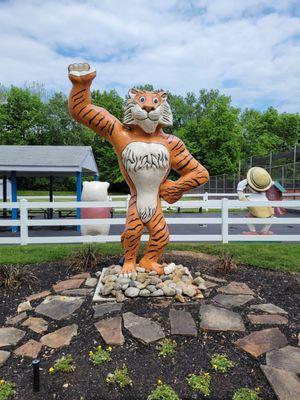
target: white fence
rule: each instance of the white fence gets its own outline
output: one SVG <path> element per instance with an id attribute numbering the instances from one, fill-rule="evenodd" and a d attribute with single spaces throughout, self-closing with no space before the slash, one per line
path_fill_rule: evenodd
<path id="1" fill-rule="evenodd" d="M 0 219 L 0 227 L 19 227 L 19 233 L 17 237 L 7 236 L 0 235 L 0 244 L 19 244 L 24 245 L 42 243 L 73 243 L 96 242 L 120 242 L 120 235 L 94 236 L 43 236 L 37 237 L 29 236 L 29 227 L 35 227 L 97 225 L 101 224 L 120 225 L 125 225 L 125 218 L 99 219 L 92 220 L 88 219 L 65 218 L 61 219 L 30 219 L 28 216 L 28 210 L 40 209 L 51 209 L 55 210 L 88 208 L 91 207 L 110 207 L 118 210 L 127 208 L 128 204 L 128 199 L 121 201 L 95 202 L 76 202 L 72 201 L 62 202 L 29 202 L 25 199 L 15 202 L 0 203 L 0 209 L 19 209 L 20 213 L 20 220 Z M 192 225 L 195 224 L 205 225 L 214 224 L 221 225 L 221 234 L 199 235 L 170 235 L 170 241 L 185 242 L 202 242 L 213 241 L 226 243 L 235 241 L 287 241 L 300 242 L 300 234 L 296 235 L 291 235 L 253 236 L 249 235 L 229 234 L 229 225 L 235 224 L 245 224 L 250 223 L 254 224 L 291 225 L 300 224 L 300 218 L 250 218 L 242 217 L 238 218 L 229 216 L 229 209 L 237 209 L 245 207 L 245 202 L 224 198 L 221 200 L 200 200 L 179 201 L 171 206 L 189 209 L 204 208 L 221 210 L 221 217 L 199 217 L 196 213 L 194 217 L 178 218 L 167 217 L 166 220 L 169 225 L 176 224 Z M 247 206 L 267 206 L 290 208 L 300 208 L 300 200 L 273 201 L 271 202 L 261 201 L 248 201 Z M 148 240 L 148 235 L 142 235 L 142 241 Z M 162 207 L 167 207 L 170 205 L 164 202 Z"/>

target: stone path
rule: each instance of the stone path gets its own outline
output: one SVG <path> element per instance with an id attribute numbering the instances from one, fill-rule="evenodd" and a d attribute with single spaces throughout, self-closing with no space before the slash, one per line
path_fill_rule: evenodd
<path id="1" fill-rule="evenodd" d="M 242 282 L 228 282 L 224 279 L 196 272 L 194 279 L 185 267 L 170 264 L 165 267 L 165 275 L 159 277 L 153 272 L 148 274 L 140 267 L 134 280 L 116 275 L 120 270 L 121 266 L 113 266 L 101 274 L 97 272 L 96 277 L 101 275 L 102 295 L 115 295 L 115 301 L 107 301 L 96 304 L 92 303 L 91 296 L 95 291 L 98 280 L 89 273 L 77 274 L 54 285 L 51 289 L 28 296 L 17 306 L 17 314 L 7 318 L 5 327 L 0 327 L 0 366 L 10 362 L 10 357 L 19 357 L 36 358 L 42 351 L 44 346 L 53 349 L 71 345 L 73 339 L 78 333 L 78 326 L 67 321 L 84 306 L 89 311 L 93 311 L 95 340 L 100 336 L 107 345 L 122 346 L 125 342 L 124 331 L 144 345 L 148 345 L 169 335 L 181 335 L 185 337 L 197 337 L 200 331 L 222 332 L 222 338 L 228 332 L 234 332 L 240 337 L 231 344 L 253 358 L 265 357 L 265 364 L 260 367 L 279 400 L 300 399 L 300 348 L 288 345 L 288 339 L 278 327 L 282 325 L 288 326 L 288 312 L 272 303 L 260 304 L 254 290 Z M 170 307 L 166 331 L 150 317 L 145 317 L 129 311 L 127 306 L 134 302 L 136 296 L 150 298 L 144 300 L 153 302 L 158 310 Z M 26 332 L 32 330 L 35 334 L 35 339 L 26 340 Z M 54 321 L 60 321 L 64 326 L 53 331 Z M 194 318 L 189 311 L 193 311 L 197 307 Z"/>

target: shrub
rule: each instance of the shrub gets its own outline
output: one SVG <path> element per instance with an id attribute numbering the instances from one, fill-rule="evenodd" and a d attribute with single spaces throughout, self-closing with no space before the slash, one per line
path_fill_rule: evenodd
<path id="1" fill-rule="evenodd" d="M 55 374 L 56 372 L 63 373 L 68 373 L 73 372 L 76 368 L 72 355 L 65 355 L 67 356 L 63 356 L 55 361 L 54 365 L 49 370 L 50 374 Z"/>
<path id="2" fill-rule="evenodd" d="M 226 252 L 227 251 L 222 251 L 221 255 L 218 258 L 217 267 L 225 273 L 226 273 L 237 270 L 237 266 L 235 262 L 234 263 L 233 255 Z"/>
<path id="3" fill-rule="evenodd" d="M 260 390 L 257 388 L 254 390 L 247 388 L 239 388 L 234 394 L 232 398 L 232 400 L 259 400 L 261 399 L 259 395 L 258 394 Z"/>
<path id="4" fill-rule="evenodd" d="M 95 366 L 96 365 L 100 365 L 107 362 L 111 360 L 111 356 L 110 353 L 112 349 L 110 346 L 107 349 L 107 350 L 102 349 L 102 346 L 98 346 L 94 352 L 92 351 L 89 352 L 90 359 L 91 359 Z"/>
<path id="5" fill-rule="evenodd" d="M 165 338 L 160 341 L 156 348 L 158 351 L 158 355 L 161 357 L 165 357 L 174 355 L 176 352 L 177 344 L 175 340 L 173 340 Z"/>
<path id="6" fill-rule="evenodd" d="M 211 359 L 210 362 L 212 366 L 213 369 L 217 372 L 225 373 L 226 372 L 230 369 L 234 367 L 234 363 L 229 359 L 227 355 L 223 354 L 224 355 L 214 354 Z"/>
<path id="7" fill-rule="evenodd" d="M 106 378 L 106 382 L 109 384 L 113 384 L 118 385 L 121 389 L 126 387 L 127 386 L 132 386 L 133 382 L 129 375 L 127 366 L 125 365 L 124 364 L 122 368 L 116 368 L 114 372 L 113 373 L 109 373 Z"/>
<path id="8" fill-rule="evenodd" d="M 34 274 L 29 268 L 28 266 L 10 265 L 0 265 L 0 285 L 9 288 L 19 288 L 22 284 L 26 284 L 30 287 L 31 283 L 38 280 Z"/>
<path id="9" fill-rule="evenodd" d="M 147 400 L 180 400 L 179 396 L 176 393 L 171 387 L 165 384 L 163 384 L 159 379 L 157 386 L 153 392 L 147 397 Z"/>
<path id="10" fill-rule="evenodd" d="M 0 400 L 6 400 L 11 398 L 15 396 L 16 395 L 16 391 L 14 389 L 15 385 L 14 384 L 9 382 L 2 379 L 0 381 Z"/>
<path id="11" fill-rule="evenodd" d="M 69 264 L 69 268 L 77 272 L 83 272 L 90 271 L 96 268 L 98 263 L 98 250 L 94 247 L 92 243 L 88 243 L 90 244 L 83 246 L 83 248 L 74 254 L 71 259 Z"/>
<path id="12" fill-rule="evenodd" d="M 211 378 L 210 373 L 206 372 L 201 375 L 199 375 L 191 374 L 187 379 L 188 384 L 193 391 L 201 392 L 204 396 L 209 396 L 211 392 L 211 387 L 210 389 L 211 382 Z"/>

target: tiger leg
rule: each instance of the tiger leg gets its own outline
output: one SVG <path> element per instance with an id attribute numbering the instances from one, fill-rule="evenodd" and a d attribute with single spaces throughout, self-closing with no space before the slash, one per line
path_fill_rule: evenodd
<path id="1" fill-rule="evenodd" d="M 127 216 L 125 229 L 121 237 L 121 241 L 124 251 L 124 263 L 120 274 L 126 274 L 130 276 L 132 273 L 136 272 L 136 260 L 139 246 L 140 238 L 144 228 L 144 225 L 140 219 L 137 211 L 136 204 L 136 197 L 135 195 L 131 197 L 129 203 L 129 207 L 127 212 Z"/>
<path id="2" fill-rule="evenodd" d="M 164 248 L 165 248 L 169 241 L 169 234 L 168 227 L 161 209 L 159 206 L 156 213 L 146 225 L 148 229 L 149 233 L 149 239 L 145 253 L 143 257 L 140 261 L 139 265 L 144 268 L 148 271 L 153 270 L 157 272 L 160 275 L 164 273 L 163 268 L 158 262 L 159 258 L 163 252 Z"/>

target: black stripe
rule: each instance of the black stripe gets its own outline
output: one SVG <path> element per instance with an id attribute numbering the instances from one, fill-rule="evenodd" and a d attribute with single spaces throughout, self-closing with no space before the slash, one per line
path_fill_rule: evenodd
<path id="1" fill-rule="evenodd" d="M 172 149 L 171 147 L 171 151 L 176 150 L 176 148 L 178 145 L 181 146 L 184 144 L 180 141 L 176 144 L 175 145 Z"/>
<path id="2" fill-rule="evenodd" d="M 185 160 L 189 155 L 189 152 L 185 157 L 181 159 L 178 163 L 179 164 Z"/>
<path id="3" fill-rule="evenodd" d="M 77 106 L 85 101 L 85 99 L 81 100 L 81 101 L 74 105 L 72 109 L 74 110 Z"/>
<path id="4" fill-rule="evenodd" d="M 99 120 L 95 126 L 96 127 L 98 127 L 99 123 L 104 119 L 105 119 L 105 116 L 103 116 L 103 117 L 99 119 Z"/>
<path id="5" fill-rule="evenodd" d="M 138 217 L 130 221 L 128 222 L 131 223 L 135 221 L 141 219 Z"/>
<path id="6" fill-rule="evenodd" d="M 182 166 L 177 170 L 179 171 L 183 169 L 192 161 L 193 157 L 192 155 L 189 160 Z"/>
<path id="7" fill-rule="evenodd" d="M 99 130 L 103 131 L 105 129 L 109 122 L 108 120 L 105 125 Z"/>
<path id="8" fill-rule="evenodd" d="M 87 89 L 83 89 L 81 90 L 72 96 L 72 99 L 78 95 L 79 94 L 86 90 Z"/>
<path id="9" fill-rule="evenodd" d="M 135 230 L 138 226 L 142 226 L 141 222 L 140 224 L 139 222 L 135 227 L 126 229 L 129 231 Z"/>
<path id="10" fill-rule="evenodd" d="M 178 152 L 180 153 L 178 153 L 173 157 L 176 157 L 185 151 L 185 149 L 182 150 Z"/>
<path id="11" fill-rule="evenodd" d="M 85 95 L 83 93 L 82 95 L 73 99 L 74 102 L 80 99 Z"/>
<path id="12" fill-rule="evenodd" d="M 91 124 L 91 122 L 101 113 L 99 112 L 98 112 L 90 119 L 89 124 Z"/>
<path id="13" fill-rule="evenodd" d="M 163 218 L 163 214 L 160 219 L 152 228 L 153 229 L 160 223 Z"/>
<path id="14" fill-rule="evenodd" d="M 115 120 L 114 123 L 113 123 L 111 128 L 109 132 L 110 137 L 111 136 L 114 129 L 115 124 Z"/>
<path id="15" fill-rule="evenodd" d="M 87 115 L 94 110 L 90 110 L 86 112 L 82 117 L 83 118 L 87 117 L 85 116 Z"/>
<path id="16" fill-rule="evenodd" d="M 88 106 L 86 105 L 79 111 L 78 115 Z"/>
<path id="17" fill-rule="evenodd" d="M 166 224 L 164 224 L 164 226 L 156 232 L 153 236 L 153 237 L 157 237 L 155 236 L 158 234 L 166 228 Z"/>

